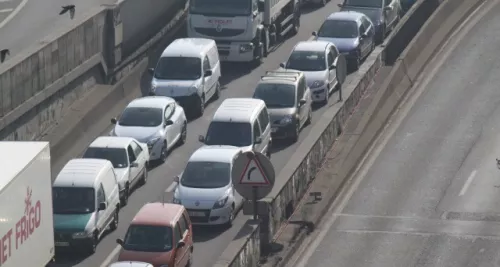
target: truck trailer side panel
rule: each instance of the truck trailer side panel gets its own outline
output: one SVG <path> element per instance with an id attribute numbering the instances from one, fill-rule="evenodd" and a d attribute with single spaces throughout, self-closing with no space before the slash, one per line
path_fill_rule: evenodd
<path id="1" fill-rule="evenodd" d="M 2 172 L 0 179 L 0 262 L 0 267 L 18 267 L 22 266 L 39 267 L 44 266 L 52 260 L 54 255 L 53 221 L 50 158 L 50 150 L 48 142 L 0 142 L 0 150 L 5 152 L 0 155 L 0 161 Z"/>

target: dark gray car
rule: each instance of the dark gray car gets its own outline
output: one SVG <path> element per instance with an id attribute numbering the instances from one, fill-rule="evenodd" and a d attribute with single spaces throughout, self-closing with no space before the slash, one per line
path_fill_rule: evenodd
<path id="1" fill-rule="evenodd" d="M 400 19 L 401 13 L 401 5 L 400 0 L 344 0 L 342 4 L 338 4 L 342 11 L 356 11 L 364 14 L 371 19 L 372 23 L 375 25 L 376 35 L 376 41 L 378 45 L 383 42 L 387 33 L 391 31 L 397 24 Z"/>

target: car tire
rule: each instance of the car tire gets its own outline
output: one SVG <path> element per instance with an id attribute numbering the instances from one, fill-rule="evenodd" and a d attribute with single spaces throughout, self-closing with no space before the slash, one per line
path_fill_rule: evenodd
<path id="1" fill-rule="evenodd" d="M 220 98 L 221 92 L 221 88 L 220 83 L 218 80 L 217 82 L 214 95 L 214 99 L 216 100 Z"/>
<path id="2" fill-rule="evenodd" d="M 226 228 L 230 228 L 232 227 L 235 215 L 234 213 L 235 209 L 234 205 L 233 203 L 231 209 L 228 222 L 225 223 Z"/>
<path id="3" fill-rule="evenodd" d="M 294 132 L 291 138 L 292 143 L 296 143 L 298 141 L 300 133 L 300 122 L 296 122 L 296 123 L 295 127 Z"/>
<path id="4" fill-rule="evenodd" d="M 110 225 L 110 229 L 111 231 L 115 231 L 117 229 L 119 222 L 119 210 L 118 207 L 115 211 L 115 212 L 112 223 Z"/>
<path id="5" fill-rule="evenodd" d="M 187 139 L 187 122 L 186 120 L 183 124 L 180 135 L 179 141 L 180 145 L 182 145 L 186 143 Z"/>
<path id="6" fill-rule="evenodd" d="M 320 7 L 325 7 L 326 6 L 328 1 L 326 0 L 321 0 L 320 3 Z"/>
<path id="7" fill-rule="evenodd" d="M 376 44 L 382 44 L 384 42 L 386 31 L 386 26 L 384 23 L 381 27 L 381 29 L 376 35 Z"/>
<path id="8" fill-rule="evenodd" d="M 144 186 L 147 182 L 148 174 L 148 168 L 146 167 L 145 166 L 143 174 L 139 182 L 140 184 L 140 186 Z"/>
<path id="9" fill-rule="evenodd" d="M 321 101 L 322 106 L 323 105 L 327 105 L 329 101 L 330 90 L 327 86 L 326 94 L 325 95 L 325 99 Z"/>
<path id="10" fill-rule="evenodd" d="M 166 160 L 168 152 L 167 146 L 167 142 L 165 140 L 164 143 L 161 149 L 159 161 L 160 163 L 164 163 Z"/>
<path id="11" fill-rule="evenodd" d="M 203 94 L 202 96 L 197 98 L 197 105 L 196 116 L 199 117 L 203 116 L 205 107 L 205 97 Z"/>
<path id="12" fill-rule="evenodd" d="M 308 116 L 306 121 L 306 125 L 310 125 L 312 122 L 312 108 L 309 108 Z"/>
<path id="13" fill-rule="evenodd" d="M 193 265 L 193 253 L 192 249 L 189 253 L 188 263 L 185 265 L 188 267 L 192 267 Z"/>
<path id="14" fill-rule="evenodd" d="M 87 247 L 88 254 L 92 255 L 96 252 L 97 246 L 99 240 L 97 232 L 96 234 L 95 232 L 91 240 L 89 241 L 88 248 Z"/>
<path id="15" fill-rule="evenodd" d="M 121 206 L 123 207 L 127 205 L 128 204 L 128 200 L 130 193 L 130 189 L 128 184 L 127 184 L 123 193 L 123 195 L 120 201 Z"/>

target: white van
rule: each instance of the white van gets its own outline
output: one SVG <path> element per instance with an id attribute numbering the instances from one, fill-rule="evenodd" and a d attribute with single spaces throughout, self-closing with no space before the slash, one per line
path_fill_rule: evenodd
<path id="1" fill-rule="evenodd" d="M 215 113 L 205 136 L 199 136 L 199 141 L 207 145 L 227 145 L 241 147 L 245 151 L 251 150 L 262 153 L 270 157 L 270 149 L 272 141 L 271 136 L 271 129 L 270 120 L 267 108 L 263 100 L 250 98 L 228 98 L 222 102 L 220 106 Z"/>
<path id="2" fill-rule="evenodd" d="M 214 40 L 202 38 L 181 38 L 174 41 L 164 50 L 155 67 L 148 70 L 153 76 L 151 84 L 151 94 L 172 97 L 184 107 L 186 111 L 193 111 L 195 116 L 201 116 L 204 112 L 205 104 L 212 98 L 218 99 L 221 92 L 221 88 L 219 80 L 221 75 L 220 61 L 216 44 Z"/>
<path id="3" fill-rule="evenodd" d="M 118 225 L 120 203 L 118 182 L 111 162 L 103 159 L 72 159 L 65 165 L 56 178 L 53 184 L 53 199 L 54 229 L 55 243 L 56 247 L 84 248 L 90 253 L 94 253 L 97 245 L 102 235 L 108 227 L 112 230 L 116 229 Z"/>

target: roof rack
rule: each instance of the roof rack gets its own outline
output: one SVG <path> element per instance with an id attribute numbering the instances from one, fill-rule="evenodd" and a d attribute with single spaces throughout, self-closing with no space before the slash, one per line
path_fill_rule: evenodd
<path id="1" fill-rule="evenodd" d="M 284 80 L 297 81 L 298 78 L 294 76 L 281 76 L 277 75 L 279 76 L 263 76 L 262 75 L 261 80 L 277 80 L 275 79 Z"/>

